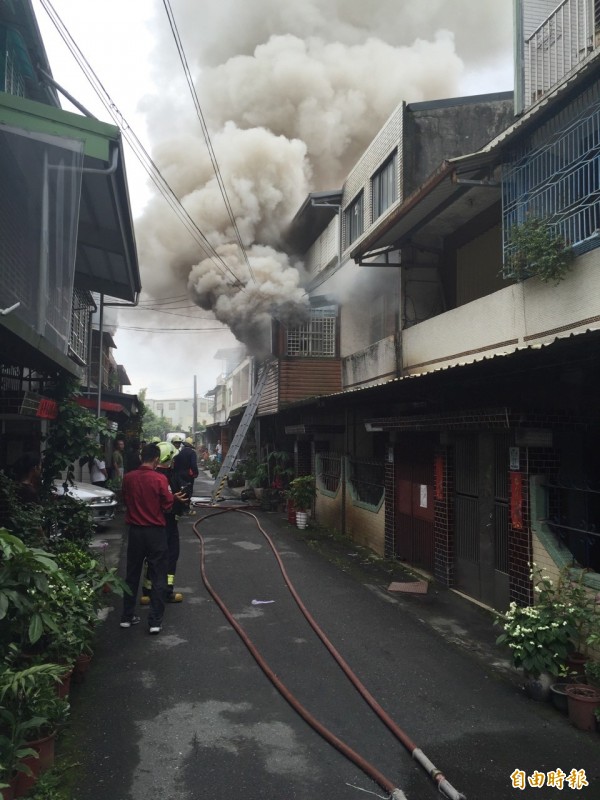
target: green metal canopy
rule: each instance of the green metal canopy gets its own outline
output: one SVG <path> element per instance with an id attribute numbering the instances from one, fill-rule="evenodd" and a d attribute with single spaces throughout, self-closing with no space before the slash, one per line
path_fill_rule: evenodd
<path id="1" fill-rule="evenodd" d="M 138 261 L 128 191 L 121 134 L 116 126 L 17 96 L 0 93 L 0 127 L 5 126 L 22 131 L 82 142 L 84 155 L 78 228 L 75 283 L 78 288 L 86 289 L 125 301 L 133 301 L 141 289 Z"/>

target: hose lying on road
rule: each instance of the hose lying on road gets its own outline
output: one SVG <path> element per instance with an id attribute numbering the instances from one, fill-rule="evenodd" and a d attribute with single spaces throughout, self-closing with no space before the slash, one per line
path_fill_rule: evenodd
<path id="1" fill-rule="evenodd" d="M 209 583 L 205 573 L 204 541 L 197 527 L 202 521 L 232 510 L 252 518 L 273 552 L 285 582 L 296 603 L 309 624 L 328 650 L 352 684 L 378 717 L 403 745 L 437 785 L 441 794 L 445 795 L 449 800 L 466 800 L 465 796 L 456 790 L 448 781 L 443 774 L 427 757 L 385 711 L 355 674 L 316 622 L 306 607 L 292 584 L 281 558 L 271 538 L 261 525 L 257 517 L 248 511 L 246 506 L 228 506 L 205 516 L 194 524 L 193 529 L 201 544 L 201 575 L 206 588 L 243 641 L 263 671 L 290 705 L 322 736 L 353 762 L 385 790 L 389 792 L 393 800 L 400 800 L 406 796 L 374 767 L 340 740 L 309 713 L 279 680 L 264 660 L 247 635 Z"/>

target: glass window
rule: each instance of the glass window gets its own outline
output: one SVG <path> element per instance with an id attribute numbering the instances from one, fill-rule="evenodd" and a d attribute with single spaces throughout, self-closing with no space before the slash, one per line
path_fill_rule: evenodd
<path id="1" fill-rule="evenodd" d="M 372 197 L 373 219 L 374 221 L 398 199 L 396 172 L 397 168 L 397 155 L 395 150 L 392 155 L 375 174 L 372 179 Z"/>
<path id="2" fill-rule="evenodd" d="M 347 207 L 344 213 L 345 223 L 345 246 L 347 247 L 363 233 L 364 227 L 364 212 L 363 193 L 361 192 L 357 198 Z"/>

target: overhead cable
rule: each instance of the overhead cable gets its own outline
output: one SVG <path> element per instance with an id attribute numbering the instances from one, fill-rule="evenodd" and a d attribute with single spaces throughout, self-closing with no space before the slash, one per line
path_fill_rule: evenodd
<path id="1" fill-rule="evenodd" d="M 71 35 L 49 0 L 40 0 L 41 4 L 102 103 L 110 114 L 134 153 L 160 192 L 200 247 L 206 257 L 211 259 L 221 271 L 225 270 L 234 278 L 236 286 L 243 290 L 244 285 L 241 280 L 217 252 L 187 211 L 162 174 L 159 169 L 119 110 Z"/>
<path id="2" fill-rule="evenodd" d="M 183 46 L 171 7 L 170 0 L 162 0 L 165 9 L 187 81 L 211 160 L 217 181 L 239 246 L 252 280 L 256 282 L 243 241 L 240 234 L 233 210 L 229 199 L 209 133 L 200 104 Z"/>

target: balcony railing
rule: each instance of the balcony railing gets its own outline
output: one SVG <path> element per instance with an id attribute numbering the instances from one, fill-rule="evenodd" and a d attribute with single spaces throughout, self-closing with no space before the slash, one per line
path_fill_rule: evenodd
<path id="1" fill-rule="evenodd" d="M 596 14 L 594 0 L 564 0 L 556 9 L 531 35 L 525 42 L 524 56 L 525 72 L 525 106 L 529 107 L 542 97 L 578 64 L 586 58 L 598 45 L 595 20 Z"/>

